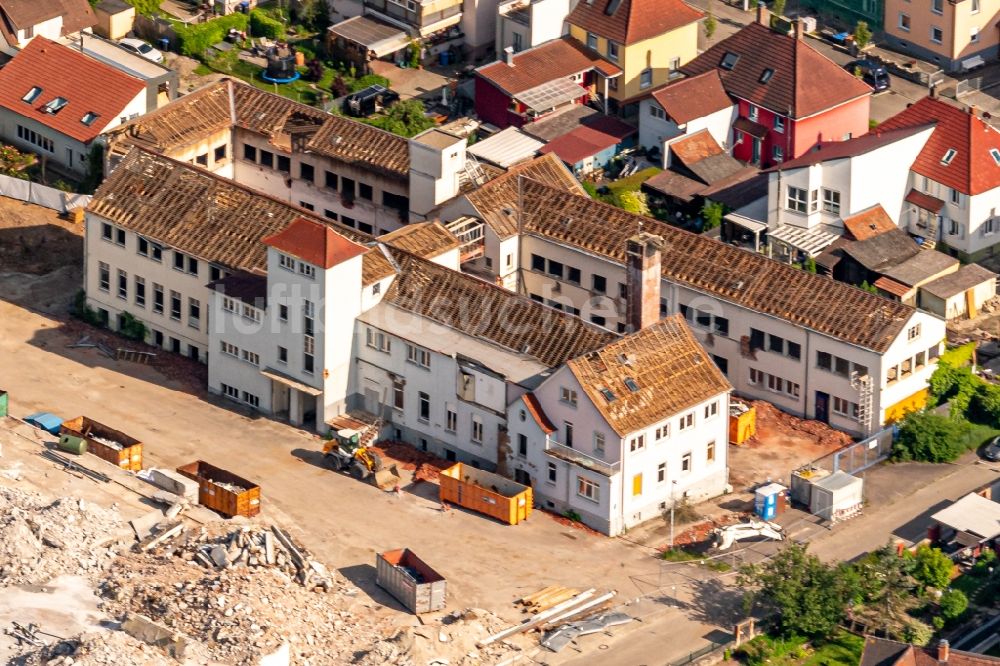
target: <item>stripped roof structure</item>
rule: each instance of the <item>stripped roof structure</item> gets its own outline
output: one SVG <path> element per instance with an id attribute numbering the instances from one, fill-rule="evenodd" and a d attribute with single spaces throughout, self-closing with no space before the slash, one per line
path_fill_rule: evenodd
<path id="1" fill-rule="evenodd" d="M 561 191 L 526 179 L 522 188 L 523 232 L 608 257 L 624 265 L 626 241 L 638 228 L 663 237 L 662 270 L 664 278 L 742 307 L 777 317 L 836 339 L 878 352 L 886 350 L 915 312 L 912 308 L 869 293 L 857 288 L 806 272 L 742 249 L 674 227 L 654 219 L 631 214 L 608 204 Z"/>
<path id="2" fill-rule="evenodd" d="M 622 437 L 650 426 L 722 393 L 730 391 L 732 387 L 696 339 L 680 313 L 667 317 L 652 325 L 594 351 L 570 360 L 567 365 L 591 401 L 612 428 Z"/>
<path id="3" fill-rule="evenodd" d="M 513 67 L 501 60 L 476 68 L 475 73 L 512 97 L 521 93 L 556 79 L 565 78 L 591 70 L 595 70 L 606 76 L 613 77 L 621 74 L 622 70 L 569 37 L 561 37 L 513 55 Z"/>
<path id="4" fill-rule="evenodd" d="M 986 122 L 971 108 L 967 111 L 937 97 L 925 97 L 879 125 L 881 129 L 907 128 L 935 123 L 935 128 L 911 168 L 916 173 L 968 195 L 976 195 L 1000 187 L 1000 133 Z"/>
<path id="5" fill-rule="evenodd" d="M 71 48 L 39 36 L 34 39 L 0 70 L 0 105 L 10 111 L 85 144 L 95 139 L 110 122 L 117 120 L 132 101 L 145 92 L 144 83 L 111 66 L 86 56 Z M 65 103 L 56 109 L 52 104 L 61 98 Z"/>
<path id="6" fill-rule="evenodd" d="M 465 197 L 475 209 L 479 217 L 502 239 L 516 235 L 518 231 L 516 211 L 518 207 L 518 180 L 529 179 L 544 183 L 559 190 L 579 195 L 585 195 L 585 190 L 557 156 L 549 154 L 535 159 L 512 168 L 502 175 L 488 182 L 477 189 L 468 193 Z"/>
<path id="7" fill-rule="evenodd" d="M 585 0 L 577 3 L 565 20 L 571 24 L 610 40 L 626 45 L 630 45 L 659 36 L 699 20 L 704 16 L 702 12 L 679 0 Z"/>
<path id="8" fill-rule="evenodd" d="M 383 301 L 441 325 L 475 337 L 514 353 L 532 358 L 548 367 L 555 367 L 578 355 L 601 347 L 615 340 L 618 336 L 604 329 L 493 284 L 442 266 L 395 248 L 388 248 L 398 268 L 397 275 L 386 292 Z"/>
<path id="9" fill-rule="evenodd" d="M 651 96 L 677 125 L 683 125 L 695 119 L 704 117 L 716 112 L 732 107 L 734 103 L 724 89 L 718 70 L 712 69 L 699 74 L 671 82 L 651 92 Z"/>
<path id="10" fill-rule="evenodd" d="M 381 242 L 425 258 L 432 258 L 459 247 L 460 243 L 454 234 L 438 221 L 411 223 L 378 238 Z"/>
<path id="11" fill-rule="evenodd" d="M 234 79 L 221 79 L 114 130 L 110 139 L 127 138 L 128 143 L 166 154 L 198 142 L 220 131 L 236 127 L 268 137 L 271 142 L 288 149 L 288 136 L 295 135 L 305 137 L 304 149 L 345 163 L 399 178 L 409 177 L 409 151 L 407 139 L 346 117 L 333 115 Z"/>
<path id="12" fill-rule="evenodd" d="M 808 117 L 849 101 L 870 95 L 873 89 L 802 40 L 776 32 L 757 22 L 748 25 L 729 37 L 720 41 L 680 68 L 681 72 L 688 76 L 693 76 L 717 69 L 727 93 L 782 115 L 798 118 Z M 737 60 L 730 67 L 724 67 L 722 63 L 728 53 Z M 763 84 L 765 70 L 771 70 L 769 77 Z"/>

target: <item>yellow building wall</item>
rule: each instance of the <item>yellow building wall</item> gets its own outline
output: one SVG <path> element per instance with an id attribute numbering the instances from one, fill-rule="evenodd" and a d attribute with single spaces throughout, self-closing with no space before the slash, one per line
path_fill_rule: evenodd
<path id="1" fill-rule="evenodd" d="M 885 409 L 884 423 L 893 423 L 903 418 L 907 412 L 922 410 L 926 405 L 929 393 L 928 389 L 925 388 L 894 404 Z"/>
<path id="2" fill-rule="evenodd" d="M 930 2 L 916 3 L 905 0 L 885 0 L 885 31 L 897 38 L 926 49 L 950 60 L 959 60 L 968 56 L 1000 45 L 1000 31 L 996 28 L 997 17 L 1000 12 L 1000 0 L 980 0 L 980 11 L 972 14 L 972 0 L 966 0 L 953 4 L 947 0 L 942 1 L 943 14 L 932 12 Z M 910 31 L 905 31 L 899 27 L 899 13 L 907 14 L 910 18 Z M 939 27 L 943 34 L 941 45 L 931 41 L 931 27 Z M 971 40 L 971 31 L 973 27 L 979 28 L 979 39 L 975 44 Z"/>
<path id="3" fill-rule="evenodd" d="M 1000 31 L 996 27 L 998 15 L 1000 11 L 1000 0 L 980 0 L 980 12 L 972 14 L 972 0 L 967 0 L 953 5 L 946 0 L 944 4 L 946 17 L 950 11 L 954 18 L 954 38 L 952 44 L 953 59 L 961 59 L 989 48 L 995 49 L 1000 43 Z M 979 38 L 977 43 L 971 43 L 971 33 L 973 26 L 979 29 Z"/>
<path id="4" fill-rule="evenodd" d="M 633 44 L 627 47 L 619 45 L 619 58 L 616 64 L 623 69 L 623 76 L 619 78 L 618 90 L 609 90 L 610 97 L 619 101 L 633 98 L 646 91 L 669 82 L 670 62 L 678 57 L 681 66 L 697 56 L 698 22 L 694 22 L 659 36 Z M 587 31 L 575 25 L 570 25 L 570 35 L 584 45 L 587 45 Z M 652 84 L 645 88 L 640 88 L 640 74 L 646 67 L 653 68 Z M 607 40 L 602 37 L 597 37 L 597 50 L 600 55 L 612 62 L 616 62 L 608 58 Z"/>

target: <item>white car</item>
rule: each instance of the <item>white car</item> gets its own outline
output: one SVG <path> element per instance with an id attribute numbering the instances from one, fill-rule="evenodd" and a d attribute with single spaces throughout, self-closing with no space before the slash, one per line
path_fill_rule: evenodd
<path id="1" fill-rule="evenodd" d="M 164 58 L 162 53 L 147 43 L 139 39 L 131 38 L 123 38 L 117 42 L 121 47 L 130 52 L 157 63 L 162 63 Z"/>

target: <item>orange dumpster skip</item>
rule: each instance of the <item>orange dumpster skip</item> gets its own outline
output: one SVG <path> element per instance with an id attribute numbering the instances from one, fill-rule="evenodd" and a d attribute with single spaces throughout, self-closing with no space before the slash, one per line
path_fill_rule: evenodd
<path id="1" fill-rule="evenodd" d="M 734 401 L 730 405 L 729 428 L 729 442 L 738 445 L 742 444 L 755 435 L 756 431 L 756 408 Z"/>
<path id="2" fill-rule="evenodd" d="M 532 510 L 533 497 L 531 488 L 495 474 L 460 463 L 440 472 L 440 498 L 442 502 L 449 502 L 488 515 L 510 525 L 515 525 L 528 518 Z"/>
<path id="3" fill-rule="evenodd" d="M 60 435 L 69 435 L 83 439 L 87 442 L 87 451 L 125 470 L 136 471 L 142 470 L 142 457 L 143 445 L 139 440 L 84 416 L 64 421 L 60 429 Z"/>
<path id="4" fill-rule="evenodd" d="M 254 517 L 260 513 L 261 491 L 259 486 L 228 471 L 199 460 L 175 469 L 178 473 L 199 483 L 199 503 L 228 517 L 239 516 Z"/>

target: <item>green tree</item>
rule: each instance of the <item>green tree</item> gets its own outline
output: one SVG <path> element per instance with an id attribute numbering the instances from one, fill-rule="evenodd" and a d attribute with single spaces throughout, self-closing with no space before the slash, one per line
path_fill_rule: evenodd
<path id="1" fill-rule="evenodd" d="M 786 4 L 786 0 L 774 0 L 772 7 L 772 13 L 777 16 L 783 16 L 784 11 Z"/>
<path id="2" fill-rule="evenodd" d="M 949 589 L 943 593 L 939 600 L 941 615 L 947 620 L 952 620 L 962 615 L 968 607 L 968 600 L 965 594 L 961 590 L 953 589 Z"/>
<path id="3" fill-rule="evenodd" d="M 322 37 L 326 34 L 327 29 L 332 25 L 332 21 L 329 4 L 326 0 L 304 0 L 302 3 L 301 14 L 301 18 L 303 22 L 307 27 L 316 32 Z"/>
<path id="4" fill-rule="evenodd" d="M 886 545 L 868 554 L 857 563 L 856 568 L 860 581 L 859 601 L 871 611 L 865 615 L 866 619 L 885 630 L 891 630 L 902 625 L 905 620 L 906 611 L 914 605 L 915 593 L 917 585 L 912 576 L 913 564 L 912 559 L 899 556 L 891 544 Z"/>
<path id="5" fill-rule="evenodd" d="M 958 457 L 963 450 L 961 442 L 968 432 L 970 424 L 963 420 L 955 420 L 930 412 L 908 412 L 899 425 L 899 437 L 893 445 L 892 454 L 893 459 L 899 461 L 949 462 Z"/>
<path id="6" fill-rule="evenodd" d="M 929 392 L 934 404 L 941 404 L 960 392 L 967 392 L 971 393 L 978 381 L 968 366 L 955 367 L 947 361 L 939 361 L 937 368 L 929 380 Z"/>
<path id="7" fill-rule="evenodd" d="M 418 99 L 411 99 L 399 102 L 390 107 L 383 116 L 366 119 L 365 122 L 390 132 L 407 137 L 411 137 L 434 126 L 434 121 L 426 116 L 424 104 Z"/>
<path id="8" fill-rule="evenodd" d="M 706 14 L 703 25 L 706 40 L 711 40 L 717 29 L 719 23 L 710 9 Z"/>
<path id="9" fill-rule="evenodd" d="M 858 21 L 853 32 L 854 42 L 859 49 L 863 49 L 870 43 L 872 36 L 872 32 L 867 22 L 865 21 Z"/>
<path id="10" fill-rule="evenodd" d="M 1000 426 L 1000 386 L 980 381 L 972 398 L 969 411 L 970 420 L 995 427 Z"/>
<path id="11" fill-rule="evenodd" d="M 817 273 L 817 265 L 815 260 L 812 256 L 808 256 L 804 263 L 804 268 L 808 273 L 815 274 Z"/>
<path id="12" fill-rule="evenodd" d="M 856 593 L 850 586 L 850 580 L 839 575 L 839 569 L 826 564 L 807 552 L 804 545 L 791 543 L 764 564 L 747 566 L 741 571 L 740 582 L 749 589 L 745 600 L 748 611 L 755 605 L 777 612 L 779 628 L 784 635 L 799 635 L 816 638 L 829 636 L 844 616 L 847 605 Z"/>
<path id="13" fill-rule="evenodd" d="M 722 203 L 706 200 L 703 205 L 701 212 L 703 223 L 702 231 L 707 231 L 719 227 L 725 214 L 725 207 Z"/>
<path id="14" fill-rule="evenodd" d="M 627 190 L 618 194 L 619 207 L 628 212 L 641 215 L 649 215 L 649 209 L 645 193 L 633 190 Z"/>
<path id="15" fill-rule="evenodd" d="M 939 549 L 924 545 L 919 546 L 913 558 L 913 575 L 916 580 L 925 586 L 943 589 L 947 587 L 950 582 L 954 565 L 951 559 Z"/>

